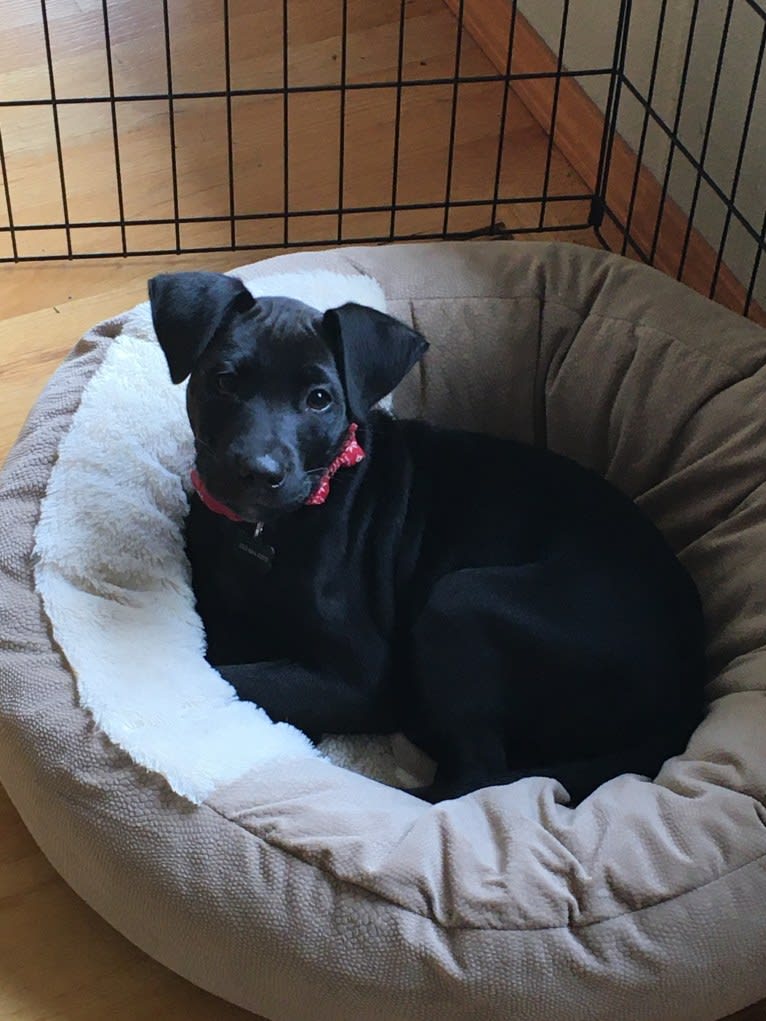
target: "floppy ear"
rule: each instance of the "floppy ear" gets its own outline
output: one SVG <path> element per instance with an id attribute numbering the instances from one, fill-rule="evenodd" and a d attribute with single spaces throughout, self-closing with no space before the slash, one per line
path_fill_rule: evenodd
<path id="1" fill-rule="evenodd" d="M 323 326 L 332 346 L 346 394 L 347 401 L 352 418 L 363 419 L 374 404 L 393 390 L 425 352 L 429 345 L 421 334 L 393 317 L 371 308 L 353 303 L 348 303 L 338 308 L 328 310 L 323 317 Z"/>
<path id="2" fill-rule="evenodd" d="M 195 363 L 229 315 L 247 310 L 255 304 L 255 300 L 239 279 L 214 272 L 179 272 L 155 276 L 149 282 L 148 287 L 154 328 L 166 358 L 173 383 L 179 383 L 189 375 Z"/>

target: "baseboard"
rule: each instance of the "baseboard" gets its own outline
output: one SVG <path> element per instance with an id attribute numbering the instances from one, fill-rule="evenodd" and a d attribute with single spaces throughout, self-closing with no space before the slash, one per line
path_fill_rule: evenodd
<path id="1" fill-rule="evenodd" d="M 604 114 L 573 78 L 560 78 L 555 133 L 555 145 L 580 177 L 588 190 L 595 188 L 604 127 Z M 463 0 L 464 27 L 495 67 L 502 72 L 506 70 L 511 16 L 511 0 Z M 641 166 L 638 172 L 630 230 L 631 235 L 645 253 L 652 250 L 663 189 L 649 169 Z M 627 222 L 636 176 L 637 156 L 620 136 L 614 139 L 608 183 L 607 204 L 622 224 Z M 557 70 L 557 57 L 521 13 L 517 11 L 513 49 L 513 73 L 518 74 L 551 73 Z M 676 277 L 689 221 L 685 213 L 670 197 L 665 196 L 653 265 L 670 275 Z M 717 259 L 716 251 L 694 227 L 690 233 L 682 280 L 700 293 L 709 294 Z M 531 78 L 513 81 L 513 90 L 545 131 L 550 131 L 554 86 L 552 78 Z M 745 306 L 746 289 L 725 264 L 721 264 L 714 296 L 718 302 L 740 313 Z M 605 219 L 602 233 L 619 247 L 624 233 Z M 748 317 L 766 326 L 766 312 L 753 302 Z M 459 12 L 461 0 L 443 0 L 455 16 Z"/>

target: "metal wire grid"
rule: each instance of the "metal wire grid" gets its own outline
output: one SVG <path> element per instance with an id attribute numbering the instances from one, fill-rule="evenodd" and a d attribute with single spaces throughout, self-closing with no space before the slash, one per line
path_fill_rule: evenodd
<path id="1" fill-rule="evenodd" d="M 396 74 L 373 81 L 350 81 L 348 76 L 349 0 L 338 0 L 341 15 L 339 82 L 293 83 L 290 74 L 290 0 L 275 0 L 273 17 L 281 19 L 281 84 L 241 88 L 232 87 L 231 0 L 221 0 L 224 46 L 225 80 L 223 89 L 181 91 L 175 87 L 169 0 L 161 0 L 166 90 L 128 93 L 116 89 L 109 0 L 100 0 L 108 86 L 106 94 L 74 97 L 57 95 L 57 77 L 49 21 L 49 0 L 39 0 L 48 75 L 48 96 L 0 100 L 0 109 L 46 107 L 51 111 L 63 218 L 54 222 L 27 222 L 14 215 L 14 188 L 9 178 L 3 134 L 0 129 L 0 156 L 6 217 L 0 233 L 10 239 L 10 250 L 0 261 L 32 261 L 65 256 L 71 258 L 266 249 L 278 244 L 288 248 L 348 241 L 376 243 L 397 240 L 508 234 L 500 210 L 510 206 L 540 206 L 535 222 L 513 226 L 513 234 L 594 227 L 602 244 L 654 264 L 675 168 L 684 163 L 694 175 L 686 232 L 677 255 L 676 276 L 684 278 L 703 182 L 726 212 L 719 237 L 712 242 L 716 259 L 709 283 L 709 294 L 715 297 L 733 222 L 753 244 L 750 265 L 738 270 L 745 290 L 742 311 L 747 315 L 753 304 L 766 241 L 766 213 L 759 223 L 737 200 L 743 163 L 751 131 L 766 47 L 766 8 L 757 0 L 727 0 L 701 147 L 694 153 L 680 133 L 691 59 L 697 44 L 701 0 L 693 0 L 676 105 L 672 118 L 662 115 L 655 101 L 659 59 L 670 0 L 660 0 L 655 41 L 648 81 L 642 89 L 626 71 L 634 16 L 633 0 L 619 0 L 612 66 L 567 68 L 565 60 L 571 0 L 562 0 L 555 70 L 529 73 L 514 71 L 517 19 L 516 2 L 512 3 L 505 69 L 491 74 L 465 74 L 462 68 L 466 0 L 459 0 L 451 75 L 411 78 L 404 77 L 409 0 L 399 0 Z M 184 99 L 223 99 L 226 106 L 227 213 L 220 215 L 182 216 L 179 198 L 176 108 Z M 69 104 L 99 104 L 110 109 L 117 207 L 117 218 L 71 219 L 59 112 Z M 123 103 L 155 102 L 167 109 L 172 216 L 148 218 L 126 216 L 122 160 L 124 144 L 117 113 Z M 553 193 L 550 186 L 560 87 L 565 78 L 587 79 L 593 75 L 610 83 L 594 189 L 568 194 Z M 337 203 L 309 209 L 290 208 L 291 98 L 325 93 L 339 96 Z M 237 98 L 282 97 L 282 201 L 279 207 L 240 212 L 235 201 L 237 166 L 234 154 L 232 107 Z M 378 89 L 395 89 L 394 120 L 391 137 L 391 189 L 384 202 L 353 205 L 346 202 L 346 102 L 353 92 Z M 431 86 L 449 86 L 451 96 L 444 194 L 430 201 L 400 201 L 403 100 L 414 90 Z M 706 165 L 731 22 L 737 3 L 759 18 L 760 37 L 733 176 L 729 184 L 721 183 Z M 552 101 L 542 185 L 538 194 L 503 194 L 510 88 L 527 78 L 552 81 Z M 503 83 L 492 189 L 475 198 L 454 198 L 452 187 L 458 114 L 462 87 L 480 83 Z M 611 200 L 612 159 L 626 96 L 640 104 L 643 114 L 627 210 L 619 211 Z M 651 240 L 639 237 L 634 227 L 642 163 L 650 130 L 662 132 L 669 143 Z M 90 228 L 118 228 L 120 243 L 117 249 L 75 252 L 71 232 Z M 66 251 L 58 253 L 20 251 L 19 239 L 26 232 L 64 230 Z M 228 224 L 226 243 L 207 245 L 183 243 L 182 228 L 188 224 Z M 174 244 L 147 248 L 129 244 L 128 229 L 148 226 L 172 226 Z M 291 238 L 290 224 L 311 217 L 333 217 L 336 230 L 314 240 Z M 440 228 L 415 234 L 400 229 L 398 215 L 428 210 L 441 212 Z M 388 230 L 361 236 L 344 230 L 347 216 L 387 213 Z M 238 237 L 237 226 L 248 221 L 263 224 L 281 222 L 281 237 L 245 242 Z M 585 203 L 590 213 L 575 222 L 549 224 L 547 211 L 557 203 Z M 481 215 L 475 230 L 457 232 L 451 225 L 452 212 L 471 208 Z"/>
<path id="2" fill-rule="evenodd" d="M 340 47 L 340 79 L 338 84 L 291 84 L 290 76 L 289 0 L 275 0 L 275 15 L 282 21 L 282 83 L 279 87 L 232 88 L 230 0 L 220 0 L 224 34 L 225 86 L 222 90 L 178 91 L 174 86 L 174 68 L 168 0 L 161 0 L 163 21 L 167 91 L 123 94 L 116 92 L 109 1 L 101 2 L 109 94 L 73 97 L 56 95 L 56 69 L 49 24 L 49 0 L 40 0 L 49 85 L 49 96 L 25 99 L 0 99 L 0 109 L 44 107 L 51 109 L 63 218 L 55 222 L 23 222 L 14 215 L 14 196 L 7 169 L 3 136 L 0 130 L 0 166 L 3 178 L 7 225 L 0 226 L 0 235 L 9 235 L 11 250 L 0 261 L 31 261 L 60 257 L 56 254 L 20 252 L 19 237 L 24 233 L 57 229 L 65 231 L 65 250 L 59 254 L 72 258 L 221 251 L 226 249 L 255 250 L 275 247 L 275 239 L 245 243 L 237 239 L 237 224 L 249 221 L 282 221 L 282 235 L 278 243 L 287 248 L 350 241 L 357 243 L 507 233 L 498 211 L 504 206 L 540 206 L 536 222 L 513 227 L 513 234 L 589 227 L 587 216 L 578 222 L 551 225 L 546 220 L 546 212 L 553 204 L 580 202 L 588 209 L 595 196 L 586 190 L 565 194 L 552 193 L 550 183 L 559 85 L 563 77 L 614 76 L 612 67 L 565 68 L 563 61 L 569 2 L 565 0 L 556 72 L 521 73 L 512 71 L 516 14 L 515 4 L 511 16 L 507 63 L 504 73 L 462 74 L 465 0 L 460 0 L 451 75 L 405 79 L 403 72 L 409 0 L 400 0 L 396 78 L 360 82 L 348 80 L 349 0 L 338 0 L 342 10 Z M 208 216 L 183 216 L 180 209 L 177 160 L 176 105 L 189 99 L 224 99 L 226 107 L 228 214 Z M 110 106 L 118 214 L 116 219 L 73 220 L 69 214 L 68 191 L 59 110 L 72 104 L 98 104 Z M 281 208 L 238 213 L 235 203 L 235 164 L 232 123 L 232 101 L 240 97 L 282 96 L 282 137 L 283 147 Z M 122 103 L 152 102 L 166 105 L 169 125 L 169 148 L 173 217 L 133 218 L 126 215 L 122 166 L 123 144 L 117 114 Z M 339 151 L 337 199 L 335 206 L 306 209 L 290 208 L 291 98 L 303 94 L 333 93 L 339 96 Z M 391 194 L 380 204 L 350 205 L 344 202 L 346 98 L 353 91 L 395 88 L 396 100 L 391 145 L 392 175 Z M 400 159 L 403 98 L 407 92 L 431 86 L 448 86 L 451 90 L 446 184 L 443 196 L 427 202 L 400 202 Z M 553 80 L 553 103 L 542 185 L 539 194 L 502 194 L 501 183 L 505 158 L 504 140 L 508 121 L 508 89 L 515 81 L 534 78 Z M 505 84 L 498 124 L 493 190 L 476 198 L 454 198 L 452 191 L 456 130 L 461 88 L 478 82 Z M 74 252 L 71 231 L 89 228 L 119 228 L 121 245 L 114 251 Z M 169 247 L 131 248 L 126 232 L 130 227 L 172 225 L 175 243 Z M 189 245 L 182 242 L 181 229 L 184 225 L 226 223 L 230 226 L 226 245 Z M 317 240 L 293 240 L 290 235 L 291 220 L 332 215 L 337 225 L 334 234 Z M 343 219 L 350 214 L 388 213 L 388 232 L 347 238 Z M 397 213 L 441 210 L 441 229 L 410 234 L 397 229 Z M 475 230 L 457 231 L 451 228 L 450 214 L 456 209 L 481 209 L 483 216 Z"/>
<path id="3" fill-rule="evenodd" d="M 659 61 L 670 7 L 669 0 L 660 0 L 648 81 L 643 89 L 625 71 L 630 42 L 632 3 L 628 0 L 622 6 L 617 33 L 614 76 L 607 114 L 610 136 L 604 148 L 605 157 L 597 188 L 601 209 L 593 224 L 604 247 L 616 248 L 622 254 L 633 255 L 650 264 L 657 262 L 659 241 L 670 196 L 669 188 L 674 170 L 683 164 L 693 180 L 690 196 L 683 210 L 688 218 L 680 247 L 672 254 L 676 264 L 662 266 L 681 280 L 686 274 L 693 231 L 698 229 L 701 187 L 706 184 L 724 217 L 720 231 L 703 230 L 715 255 L 707 286 L 708 296 L 714 299 L 729 252 L 727 248 L 733 221 L 751 242 L 738 260 L 737 273 L 742 284 L 741 313 L 747 316 L 755 312 L 756 286 L 760 283 L 761 294 L 766 290 L 760 276 L 766 243 L 766 208 L 758 221 L 752 204 L 747 210 L 738 202 L 743 164 L 751 139 L 757 100 L 766 98 L 762 73 L 766 41 L 766 6 L 757 0 L 727 0 L 713 66 L 708 104 L 698 153 L 683 139 L 681 128 L 687 97 L 691 60 L 700 41 L 701 0 L 693 0 L 684 47 L 682 71 L 672 120 L 661 114 L 655 101 Z M 707 164 L 715 119 L 722 93 L 721 83 L 724 60 L 736 43 L 731 34 L 732 21 L 738 10 L 750 12 L 757 43 L 752 64 L 739 67 L 739 73 L 749 80 L 733 172 L 728 182 L 716 177 Z M 620 216 L 610 202 L 609 176 L 615 134 L 619 130 L 622 89 L 642 108 L 642 118 L 627 212 Z M 650 126 L 664 135 L 667 149 L 654 223 L 648 243 L 635 235 L 634 224 L 639 185 Z M 603 218 L 607 218 L 620 234 L 617 244 L 600 231 Z"/>

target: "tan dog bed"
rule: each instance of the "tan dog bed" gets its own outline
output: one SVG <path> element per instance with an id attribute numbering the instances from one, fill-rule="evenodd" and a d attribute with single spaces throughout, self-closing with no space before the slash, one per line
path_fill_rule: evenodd
<path id="1" fill-rule="evenodd" d="M 301 734 L 241 702 L 205 662 L 180 535 L 191 452 L 181 390 L 170 387 L 144 305 L 92 330 L 53 377 L 9 457 L 0 486 L 0 778 L 44 853 L 79 894 L 128 938 L 178 973 L 236 1003 L 279 1021 L 643 1019 L 654 1021 L 715 1019 L 766 996 L 766 333 L 650 269 L 580 247 L 492 242 L 364 248 L 276 258 L 238 271 L 254 290 L 299 294 L 313 304 L 349 298 L 378 303 L 426 333 L 432 350 L 394 395 L 395 412 L 545 444 L 598 470 L 636 499 L 664 531 L 699 584 L 709 624 L 710 711 L 685 753 L 668 762 L 654 783 L 634 775 L 614 779 L 573 811 L 558 783 L 534 778 L 431 807 L 392 787 L 424 765 L 387 741 L 329 741 L 317 752 Z"/>

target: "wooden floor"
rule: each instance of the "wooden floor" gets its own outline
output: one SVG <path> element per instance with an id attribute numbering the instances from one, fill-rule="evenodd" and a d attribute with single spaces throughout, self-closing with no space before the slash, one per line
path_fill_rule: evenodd
<path id="1" fill-rule="evenodd" d="M 193 987 L 138 951 L 81 902 L 52 870 L 0 788 L 0 1019 L 27 1021 L 228 1021 L 253 1017 Z M 248 260 L 245 255 L 224 251 L 216 254 L 13 265 L 0 267 L 0 460 L 4 458 L 29 409 L 53 370 L 86 327 L 145 298 L 147 278 L 160 270 L 201 268 L 224 270 Z M 0 114 L 16 223 L 41 223 L 61 216 L 61 204 L 49 114 L 42 110 L 25 117 L 6 109 Z M 115 216 L 113 154 L 103 109 L 68 107 L 61 123 L 66 145 L 70 215 L 86 218 Z M 225 215 L 228 209 L 225 167 L 221 162 L 220 110 L 201 101 L 181 112 L 178 198 L 184 215 Z M 386 203 L 391 193 L 392 95 L 367 94 L 349 109 L 344 201 L 359 204 Z M 281 120 L 268 103 L 248 101 L 235 111 L 237 211 L 282 203 Z M 447 93 L 425 86 L 404 113 L 399 200 L 429 201 L 443 190 Z M 166 142 L 167 117 L 139 102 L 124 113 L 129 140 L 122 153 L 127 215 L 139 217 L 168 215 L 168 166 L 156 157 Z M 308 208 L 337 201 L 338 161 L 316 158 L 337 146 L 337 109 L 298 104 L 292 112 L 291 204 Z M 59 0 L 52 5 L 51 40 L 60 70 L 59 95 L 91 94 L 105 88 L 104 68 L 85 58 L 101 41 L 100 0 Z M 33 0 L 11 0 L 3 5 L 4 22 L 0 56 L 0 96 L 8 99 L 48 94 L 42 43 Z M 455 151 L 454 196 L 473 197 L 494 171 L 497 144 L 491 129 L 501 95 L 495 85 L 470 89 L 462 99 Z M 118 89 L 140 91 L 165 88 L 157 78 L 155 5 L 123 0 L 113 29 Z M 196 17 L 177 23 L 178 89 L 221 88 L 213 70 L 220 65 L 219 3 L 195 0 Z M 348 72 L 353 76 L 390 74 L 394 60 L 399 0 L 380 0 L 375 4 L 355 4 Z M 411 0 L 406 71 L 413 75 L 449 73 L 454 54 L 454 23 L 440 0 Z M 507 194 L 532 195 L 539 191 L 548 142 L 526 110 L 511 96 L 506 137 L 503 187 Z M 336 3 L 311 2 L 311 18 L 300 18 L 300 0 L 291 30 L 293 79 L 311 81 L 337 75 L 337 27 L 330 24 Z M 232 0 L 233 84 L 251 81 L 255 68 L 278 83 L 281 70 L 265 21 L 252 26 L 264 4 Z M 559 194 L 577 194 L 583 184 L 555 150 L 551 162 L 550 188 Z M 441 213 L 401 214 L 396 230 L 440 230 Z M 166 228 L 136 228 L 128 241 L 132 249 L 168 244 Z M 63 252 L 63 231 L 26 236 L 26 251 Z M 281 220 L 275 233 L 262 223 L 238 228 L 239 243 L 278 242 Z M 328 235 L 327 217 L 291 226 L 291 240 L 301 242 Z M 536 222 L 539 205 L 503 207 L 504 222 L 517 227 Z M 468 38 L 463 49 L 464 71 L 479 74 L 491 71 L 484 57 Z M 104 232 L 82 230 L 72 239 L 77 251 L 93 251 L 105 243 Z M 577 202 L 551 207 L 546 222 L 554 225 L 582 215 Z M 380 214 L 361 215 L 343 229 L 364 234 L 381 230 Z M 206 226 L 186 235 L 185 243 L 221 244 L 221 228 Z M 479 227 L 486 212 L 454 213 L 453 229 Z M 558 236 L 594 245 L 590 233 L 562 234 Z M 766 1010 L 741 1015 L 742 1021 L 764 1021 Z M 6 234 L 0 252 L 7 254 Z"/>
<path id="2" fill-rule="evenodd" d="M 166 99 L 120 100 L 115 109 L 123 209 L 128 221 L 172 217 L 176 201 L 180 217 L 200 218 L 334 209 L 341 194 L 344 208 L 382 207 L 394 196 L 393 159 L 400 0 L 349 0 L 346 80 L 349 84 L 392 83 L 388 87 L 347 91 L 343 104 L 344 160 L 340 162 L 341 98 L 338 91 L 295 92 L 288 100 L 289 179 L 284 193 L 283 95 L 234 96 L 231 107 L 233 183 L 229 193 L 226 100 L 195 95 L 225 87 L 221 0 L 170 0 L 172 88 L 189 96 L 174 102 L 176 193 L 173 188 L 169 110 Z M 498 152 L 497 130 L 505 87 L 499 81 L 461 84 L 451 147 L 453 90 L 450 84 L 406 86 L 402 89 L 396 200 L 400 204 L 443 203 L 447 193 L 449 152 L 453 151 L 448 193 L 453 201 L 485 199 L 493 195 Z M 110 103 L 74 103 L 57 107 L 67 211 L 73 223 L 118 219 L 119 199 Z M 50 104 L 0 108 L 0 120 L 14 224 L 28 227 L 62 221 L 63 204 L 54 121 Z M 498 194 L 529 200 L 500 206 L 500 218 L 511 228 L 537 225 L 545 179 L 550 195 L 569 196 L 588 191 L 555 150 L 547 170 L 547 140 L 528 110 L 511 94 Z M 59 0 L 49 6 L 49 33 L 58 99 L 109 95 L 101 0 Z M 114 90 L 122 97 L 161 95 L 168 88 L 160 3 L 125 0 L 109 6 Z M 282 6 L 272 0 L 230 0 L 231 84 L 234 89 L 279 88 L 282 84 Z M 290 86 L 335 86 L 341 78 L 339 0 L 290 0 L 288 66 Z M 0 48 L 0 97 L 11 100 L 45 99 L 50 96 L 38 0 L 6 0 Z M 407 0 L 402 79 L 417 82 L 453 76 L 457 37 L 455 19 L 441 0 Z M 307 215 L 289 221 L 287 238 L 294 245 L 334 236 L 340 228 L 345 239 L 388 236 L 392 221 L 388 212 L 362 212 L 343 215 Z M 122 251 L 118 227 L 75 227 L 70 240 L 76 253 Z M 271 219 L 235 223 L 237 244 L 282 244 L 286 224 L 279 214 Z M 130 252 L 174 248 L 174 228 L 162 224 L 129 226 L 125 238 Z M 229 245 L 231 224 L 184 223 L 179 236 L 182 248 Z M 18 244 L 21 255 L 67 253 L 64 229 L 19 231 Z M 443 231 L 443 209 L 398 211 L 392 227 L 398 235 Z M 461 36 L 460 73 L 467 76 L 496 75 L 496 69 L 468 35 Z M 487 207 L 451 209 L 446 225 L 453 231 L 472 230 L 489 222 Z M 545 223 L 586 222 L 588 202 L 549 204 Z M 0 256 L 9 254 L 9 235 L 0 233 Z M 9 220 L 0 194 L 0 228 Z"/>

